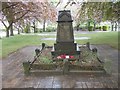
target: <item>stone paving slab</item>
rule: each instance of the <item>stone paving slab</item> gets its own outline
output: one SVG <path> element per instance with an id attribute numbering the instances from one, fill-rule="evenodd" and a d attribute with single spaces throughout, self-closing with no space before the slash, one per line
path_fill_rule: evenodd
<path id="1" fill-rule="evenodd" d="M 91 48 L 97 47 L 99 55 L 101 55 L 102 58 L 108 58 L 112 60 L 113 60 L 112 65 L 112 73 L 111 75 L 101 74 L 84 73 L 80 74 L 73 74 L 73 73 L 68 75 L 50 74 L 42 74 L 42 73 L 37 75 L 25 76 L 23 72 L 22 62 L 24 61 L 28 61 L 28 60 L 32 61 L 34 56 L 34 51 L 36 48 L 40 48 L 40 46 L 31 46 L 25 47 L 11 54 L 7 57 L 2 60 L 2 71 L 3 69 L 2 78 L 2 87 L 5 88 L 30 88 L 28 87 L 35 88 L 117 88 L 118 86 L 118 50 L 114 49 L 109 46 L 105 45 L 92 45 Z"/>

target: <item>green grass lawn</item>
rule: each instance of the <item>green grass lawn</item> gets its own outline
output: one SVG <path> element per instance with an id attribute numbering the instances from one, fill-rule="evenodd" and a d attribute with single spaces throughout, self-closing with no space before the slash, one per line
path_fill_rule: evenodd
<path id="1" fill-rule="evenodd" d="M 82 44 L 87 43 L 85 42 L 90 42 L 92 44 L 105 44 L 109 45 L 114 48 L 119 49 L 118 44 L 119 44 L 118 41 L 118 35 L 120 32 L 96 32 L 98 33 L 86 34 L 81 34 L 83 35 L 79 34 L 75 35 L 78 37 L 82 36 L 86 36 L 92 38 L 88 40 L 77 40 L 77 43 Z"/>
<path id="2" fill-rule="evenodd" d="M 48 45 L 52 45 L 56 42 L 54 41 L 42 41 L 41 38 L 48 38 L 52 37 L 52 38 L 56 36 L 46 36 L 30 35 L 17 35 L 12 37 L 6 38 L 7 37 L 0 39 L 0 44 L 2 40 L 2 57 L 6 57 L 9 53 L 16 51 L 16 50 L 25 46 L 36 45 L 41 45 L 42 42 L 43 44 L 43 42 L 47 44 Z M 95 32 L 97 33 L 88 34 L 84 34 L 76 33 L 75 37 L 76 36 L 77 37 L 81 37 L 86 36 L 84 37 L 89 37 L 92 39 L 88 40 L 77 40 L 76 42 L 79 44 L 85 44 L 86 42 L 90 42 L 92 44 L 107 44 L 117 49 L 119 49 L 118 46 L 118 32 Z"/>

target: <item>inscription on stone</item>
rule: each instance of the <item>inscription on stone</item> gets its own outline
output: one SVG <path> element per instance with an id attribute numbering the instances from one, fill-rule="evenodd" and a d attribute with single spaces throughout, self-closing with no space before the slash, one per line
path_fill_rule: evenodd
<path id="1" fill-rule="evenodd" d="M 59 41 L 67 42 L 71 40 L 72 39 L 71 36 L 70 32 L 67 31 L 70 30 L 70 26 L 69 23 L 61 23 L 59 26 L 59 31 L 60 29 L 59 36 Z"/>

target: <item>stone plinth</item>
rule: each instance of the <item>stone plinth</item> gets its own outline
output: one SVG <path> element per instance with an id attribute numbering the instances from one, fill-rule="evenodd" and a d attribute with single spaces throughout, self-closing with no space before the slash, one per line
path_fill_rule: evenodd
<path id="1" fill-rule="evenodd" d="M 64 54 L 71 55 L 80 54 L 80 50 L 77 48 L 77 44 L 75 42 L 74 44 L 74 39 L 73 28 L 72 23 L 73 21 L 71 15 L 70 10 L 65 10 L 63 11 L 59 11 L 58 19 L 57 23 L 58 21 L 57 32 L 56 43 L 54 45 L 53 51 L 51 52 L 53 56 L 54 54 L 55 56 Z"/>

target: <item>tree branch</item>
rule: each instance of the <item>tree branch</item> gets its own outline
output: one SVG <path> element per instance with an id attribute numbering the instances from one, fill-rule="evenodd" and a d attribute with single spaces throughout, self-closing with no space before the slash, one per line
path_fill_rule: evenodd
<path id="1" fill-rule="evenodd" d="M 28 13 L 28 11 L 25 13 L 20 17 L 15 20 L 14 23 L 23 17 Z"/>
<path id="2" fill-rule="evenodd" d="M 8 26 L 4 23 L 5 22 L 1 20 L 1 21 L 5 27 L 6 29 L 7 27 Z"/>
<path id="3" fill-rule="evenodd" d="M 8 6 L 3 8 L 3 7 L 2 8 L 2 11 L 5 9 L 18 5 L 18 3 L 14 3 L 16 4 L 13 4 L 9 6 L 7 5 Z M 2 7 L 3 6 L 5 6 L 4 4 L 8 2 L 2 2 Z"/>
<path id="4" fill-rule="evenodd" d="M 55 7 L 59 7 L 57 6 L 62 2 L 59 1 Z"/>
<path id="5" fill-rule="evenodd" d="M 70 1 L 68 2 L 67 3 L 64 7 L 64 10 L 70 3 Z"/>

